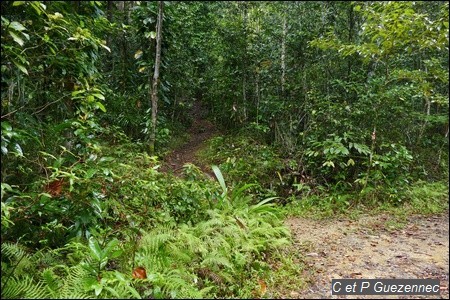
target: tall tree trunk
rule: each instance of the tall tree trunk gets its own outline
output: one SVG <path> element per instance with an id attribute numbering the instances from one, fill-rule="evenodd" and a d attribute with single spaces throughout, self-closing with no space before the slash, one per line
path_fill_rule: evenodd
<path id="1" fill-rule="evenodd" d="M 350 1 L 348 9 L 348 26 L 349 24 L 348 31 L 348 43 L 351 44 L 353 43 L 353 38 L 355 21 L 354 18 L 355 17 L 353 12 L 354 10 L 354 6 L 353 6 Z M 350 80 L 351 73 L 352 67 L 352 61 L 355 59 L 351 56 L 350 56 L 348 57 L 347 58 L 347 80 Z"/>
<path id="2" fill-rule="evenodd" d="M 244 0 L 243 5 L 243 23 L 244 45 L 244 56 L 242 68 L 243 73 L 242 80 L 242 96 L 243 102 L 242 104 L 243 114 L 242 116 L 238 110 L 238 114 L 240 123 L 246 122 L 247 120 L 247 114 L 246 110 L 247 102 L 247 95 L 246 91 L 247 87 L 247 50 L 248 44 L 247 37 L 248 9 L 248 2 Z"/>
<path id="3" fill-rule="evenodd" d="M 149 145 L 149 151 L 150 155 L 154 155 L 155 151 L 156 129 L 157 112 L 158 100 L 158 91 L 159 73 L 159 69 L 161 61 L 161 52 L 162 32 L 163 10 L 163 1 L 158 1 L 159 10 L 158 11 L 158 16 L 156 32 L 156 52 L 155 65 L 152 85 L 151 96 L 151 125 Z"/>
<path id="4" fill-rule="evenodd" d="M 283 12 L 283 28 L 282 43 L 281 48 L 282 46 L 281 53 L 281 72 L 282 70 L 281 79 L 281 86 L 282 96 L 284 96 L 285 88 L 286 64 L 285 60 L 286 56 L 286 37 L 287 33 L 286 20 L 286 16 Z"/>

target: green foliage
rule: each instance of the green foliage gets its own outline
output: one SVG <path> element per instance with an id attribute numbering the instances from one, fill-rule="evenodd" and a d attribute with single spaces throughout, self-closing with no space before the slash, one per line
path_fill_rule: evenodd
<path id="1" fill-rule="evenodd" d="M 269 254 L 290 241 L 275 202 L 287 204 L 290 212 L 326 216 L 349 213 L 355 208 L 383 208 L 435 214 L 447 208 L 448 154 L 448 2 L 261 2 L 167 3 L 165 9 L 156 144 L 158 157 L 144 154 L 151 113 L 149 95 L 155 48 L 156 2 L 79 2 L 3 1 L 1 21 L 1 83 L 2 129 L 1 138 L 2 298 L 99 298 L 254 297 L 255 280 L 265 278 L 270 282 Z M 213 139 L 203 154 L 204 165 L 213 165 L 213 181 L 193 164 L 184 164 L 181 178 L 160 171 L 163 156 L 201 115 L 234 131 Z M 147 279 L 132 279 L 132 268 L 141 265 L 147 270 Z M 286 274 L 300 274 L 295 268 L 286 270 Z M 200 102 L 205 111 L 194 110 Z"/>
<path id="2" fill-rule="evenodd" d="M 356 5 L 353 9 L 363 15 L 365 19 L 358 39 L 349 43 L 330 31 L 326 36 L 311 41 L 310 45 L 325 50 L 337 50 L 339 57 L 358 57 L 368 69 L 366 83 L 360 78 L 350 78 L 344 87 L 346 95 L 353 94 L 357 96 L 353 101 L 344 102 L 349 111 L 368 111 L 370 118 L 369 122 L 377 131 L 377 138 L 381 138 L 381 144 L 400 144 L 407 148 L 399 152 L 409 152 L 404 158 L 411 154 L 415 157 L 420 155 L 425 136 L 423 131 L 427 131 L 427 139 L 436 139 L 434 151 L 441 145 L 449 143 L 437 128 L 445 127 L 449 117 L 444 117 L 441 124 L 436 123 L 432 125 L 426 120 L 439 119 L 442 112 L 448 113 L 448 98 L 445 86 L 448 82 L 447 54 L 445 49 L 448 49 L 448 22 L 444 21 L 448 18 L 447 4 L 439 5 L 440 11 L 435 14 L 422 3 L 395 3 L 391 2 L 364 6 Z M 366 86 L 366 91 L 360 89 L 360 82 Z M 350 122 L 351 127 L 359 127 L 354 122 Z M 351 129 L 358 134 L 360 130 Z M 401 163 L 402 159 L 394 154 Z M 421 157 L 421 163 L 427 160 Z M 372 112 L 369 105 L 375 108 Z M 367 106 L 359 106 L 358 102 Z M 442 174 L 442 170 L 437 172 Z"/>
<path id="3" fill-rule="evenodd" d="M 2 252 L 5 256 L 2 260 L 2 275 L 7 275 L 2 277 L 2 298 L 56 298 L 78 298 L 82 299 L 91 298 L 108 298 L 112 297 L 123 298 L 133 297 L 140 298 L 139 294 L 132 286 L 130 278 L 117 271 L 104 271 L 100 274 L 91 272 L 97 264 L 99 255 L 108 253 L 114 243 L 114 239 L 102 250 L 96 246 L 89 247 L 90 253 L 86 245 L 75 242 L 71 242 L 63 248 L 44 253 L 39 251 L 34 254 L 30 254 L 18 244 L 2 243 Z M 80 257 L 75 261 L 71 260 L 72 265 L 66 264 L 69 260 L 62 264 L 63 257 L 60 253 L 65 253 L 69 259 L 73 255 Z M 117 255 L 113 253 L 112 258 Z"/>
<path id="4" fill-rule="evenodd" d="M 194 226 L 182 225 L 175 231 L 170 228 L 157 228 L 142 237 L 136 254 L 136 263 L 143 266 L 151 272 L 148 276 L 148 282 L 153 284 L 152 289 L 147 290 L 157 297 L 182 297 L 186 298 L 204 296 L 206 291 L 211 291 L 217 296 L 224 296 L 231 291 L 236 292 L 242 287 L 246 279 L 245 272 L 252 268 L 255 262 L 262 260 L 265 252 L 279 247 L 288 243 L 288 231 L 281 223 L 268 199 L 255 205 L 249 206 L 244 206 L 224 211 L 216 209 L 208 210 L 209 219 L 198 223 Z M 236 195 L 233 199 L 227 199 L 232 203 L 238 203 L 242 201 Z"/>
<path id="5" fill-rule="evenodd" d="M 405 202 L 409 204 L 416 213 L 425 214 L 431 214 L 444 212 L 448 207 L 448 183 L 444 182 L 427 183 L 425 182 L 418 182 L 411 186 L 405 193 Z"/>
<path id="6" fill-rule="evenodd" d="M 85 242 L 71 241 L 66 246 L 52 250 L 47 257 L 39 252 L 31 256 L 20 246 L 4 242 L 2 248 L 5 258 L 12 257 L 4 269 L 2 263 L 2 274 L 9 274 L 12 278 L 8 284 L 12 287 L 3 289 L 7 295 L 16 296 L 31 295 L 35 298 L 53 297 L 51 298 L 68 297 L 86 298 L 91 297 L 150 297 L 160 298 L 191 297 L 226 296 L 230 293 L 238 293 L 250 278 L 244 274 L 263 263 L 267 253 L 289 243 L 289 231 L 283 226 L 278 211 L 271 202 L 271 197 L 251 206 L 252 199 L 243 193 L 253 185 L 246 185 L 229 191 L 218 168 L 214 168 L 222 186 L 222 193 L 214 189 L 203 196 L 213 198 L 198 207 L 207 213 L 201 220 L 197 215 L 196 225 L 168 223 L 155 217 L 153 223 L 144 223 L 148 216 L 127 216 L 128 224 L 122 227 L 122 238 L 135 245 L 122 247 L 118 239 L 109 237 L 112 231 L 89 228 L 90 238 Z M 139 279 L 132 284 L 131 279 L 122 272 L 128 272 L 130 265 L 143 266 L 147 271 L 147 279 Z M 131 209 L 117 208 L 119 214 L 121 210 L 130 214 Z M 175 209 L 169 207 L 168 213 L 177 215 Z M 116 170 L 114 179 L 120 178 L 120 170 Z M 26 287 L 31 294 L 21 294 Z M 17 280 L 23 277 L 22 283 L 17 285 Z M 211 204 L 213 209 L 207 209 Z"/>
<path id="7" fill-rule="evenodd" d="M 445 212 L 448 208 L 448 186 L 447 182 L 429 182 L 419 181 L 407 186 L 400 187 L 389 187 L 381 186 L 373 188 L 367 188 L 360 192 L 344 192 L 340 190 L 336 190 L 331 192 L 325 190 L 303 197 L 291 197 L 290 202 L 283 209 L 286 215 L 293 216 L 303 216 L 323 218 L 327 218 L 332 216 L 341 215 L 357 217 L 361 213 L 371 213 L 388 212 L 405 218 L 409 215 L 414 214 L 433 214 Z M 383 199 L 382 203 L 379 199 Z"/>
<path id="8" fill-rule="evenodd" d="M 275 152 L 273 148 L 262 142 L 241 135 L 236 136 L 216 137 L 209 142 L 209 147 L 200 155 L 210 163 L 218 164 L 220 168 L 229 179 L 231 186 L 239 185 L 239 183 L 244 182 L 253 184 L 252 190 L 265 193 L 268 195 L 273 195 L 273 191 L 285 183 L 282 178 L 281 181 L 279 177 L 282 170 L 284 163 Z"/>

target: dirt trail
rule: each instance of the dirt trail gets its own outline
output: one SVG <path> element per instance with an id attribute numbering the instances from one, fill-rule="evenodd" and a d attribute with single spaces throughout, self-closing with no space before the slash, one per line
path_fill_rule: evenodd
<path id="1" fill-rule="evenodd" d="M 162 165 L 161 170 L 165 172 L 172 172 L 176 175 L 180 176 L 182 173 L 182 166 L 187 163 L 192 163 L 199 167 L 203 172 L 213 177 L 213 173 L 211 169 L 201 163 L 197 158 L 197 152 L 204 146 L 204 142 L 217 134 L 217 129 L 210 121 L 206 119 L 205 111 L 199 102 L 195 102 L 190 112 L 193 119 L 193 122 L 190 128 L 188 129 L 189 139 L 184 145 L 173 150 L 169 155 L 165 157 Z"/>
<path id="2" fill-rule="evenodd" d="M 391 299 L 415 299 L 419 298 L 436 299 L 448 299 L 449 295 L 448 287 L 449 281 L 449 217 L 448 212 L 442 215 L 423 217 L 412 217 L 403 229 L 395 229 L 392 225 L 396 222 L 390 217 L 386 215 L 360 217 L 359 221 L 345 220 L 314 220 L 303 218 L 290 218 L 285 221 L 290 228 L 295 241 L 295 249 L 303 253 L 312 278 L 309 281 L 314 283 L 305 290 L 284 291 L 281 297 L 286 298 L 325 299 L 323 298 L 376 299 L 380 296 L 331 296 L 331 280 L 341 278 L 384 279 L 395 278 L 414 279 L 439 278 L 441 283 L 441 296 L 382 296 Z"/>

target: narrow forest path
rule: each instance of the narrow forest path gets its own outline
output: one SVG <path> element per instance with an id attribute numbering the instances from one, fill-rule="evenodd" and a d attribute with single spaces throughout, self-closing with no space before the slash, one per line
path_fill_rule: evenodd
<path id="1" fill-rule="evenodd" d="M 289 218 L 285 222 L 290 229 L 295 242 L 292 251 L 298 251 L 302 253 L 307 265 L 305 275 L 311 284 L 306 290 L 297 290 L 277 291 L 279 297 L 286 298 L 317 299 L 333 298 L 362 299 L 376 299 L 381 296 L 331 296 L 331 280 L 343 278 L 380 279 L 416 279 L 439 278 L 441 285 L 441 296 L 382 296 L 391 299 L 415 299 L 419 298 L 436 299 L 449 299 L 449 216 L 448 211 L 443 214 L 432 216 L 411 216 L 406 225 L 399 230 L 393 217 L 383 214 L 375 216 L 362 216 L 358 221 L 341 219 L 315 220 L 304 218 Z"/>
<path id="2" fill-rule="evenodd" d="M 161 170 L 164 172 L 171 172 L 178 176 L 182 174 L 183 165 L 187 163 L 192 163 L 199 167 L 203 172 L 213 177 L 213 173 L 210 167 L 203 165 L 201 161 L 197 158 L 197 154 L 200 149 L 205 146 L 206 141 L 218 133 L 217 129 L 206 117 L 205 111 L 200 102 L 195 101 L 190 111 L 190 114 L 193 120 L 191 127 L 188 129 L 189 139 L 185 144 L 175 149 L 168 155 L 164 158 Z"/>

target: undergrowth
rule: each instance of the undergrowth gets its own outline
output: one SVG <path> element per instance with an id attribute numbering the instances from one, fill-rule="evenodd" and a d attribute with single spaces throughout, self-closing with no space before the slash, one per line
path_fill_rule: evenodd
<path id="1" fill-rule="evenodd" d="M 324 218 L 344 216 L 355 219 L 362 214 L 370 214 L 389 213 L 395 216 L 402 217 L 416 214 L 423 215 L 427 215 L 443 213 L 449 209 L 448 192 L 448 183 L 443 181 L 435 182 L 430 182 L 418 181 L 405 188 L 402 192 L 395 195 L 396 201 L 367 202 L 365 197 L 359 193 L 329 193 L 323 192 L 317 195 L 312 195 L 305 197 L 292 199 L 288 205 L 283 208 L 286 216 L 306 216 L 314 218 Z"/>
<path id="2" fill-rule="evenodd" d="M 268 260 L 270 254 L 290 243 L 290 235 L 275 204 L 276 198 L 257 199 L 250 191 L 254 184 L 227 185 L 219 168 L 214 167 L 217 181 L 211 180 L 193 165 L 185 165 L 183 179 L 159 172 L 160 163 L 157 158 L 138 152 L 139 145 L 121 142 L 114 145 L 99 146 L 86 160 L 63 149 L 59 156 L 45 154 L 48 174 L 26 190 L 2 183 L 2 298 L 174 298 L 251 297 L 265 295 L 257 289 L 260 281 L 269 280 L 270 266 Z M 139 268 L 145 270 L 146 276 L 134 276 Z"/>
<path id="3" fill-rule="evenodd" d="M 116 134 L 112 143 L 106 145 L 94 144 L 89 155 L 74 154 L 63 147 L 58 155 L 42 152 L 38 156 L 44 170 L 43 175 L 26 187 L 1 183 L 2 201 L 2 298 L 251 298 L 276 297 L 275 285 L 288 289 L 300 282 L 305 268 L 301 258 L 287 248 L 291 243 L 289 231 L 283 223 L 283 217 L 305 215 L 318 218 L 341 216 L 357 217 L 362 213 L 391 212 L 403 219 L 413 213 L 430 214 L 442 212 L 448 208 L 448 184 L 444 182 L 418 182 L 397 188 L 376 186 L 372 188 L 349 190 L 338 185 L 331 189 L 305 176 L 300 164 L 292 158 L 281 158 L 274 147 L 253 139 L 240 136 L 214 138 L 203 153 L 203 162 L 212 166 L 217 180 L 212 180 L 191 163 L 183 167 L 183 177 L 177 177 L 159 171 L 161 165 L 158 159 L 141 152 L 141 146 L 127 140 L 125 136 Z"/>
<path id="4" fill-rule="evenodd" d="M 260 138 L 251 138 L 245 128 L 242 132 L 214 138 L 210 140 L 209 147 L 202 152 L 202 157 L 204 161 L 218 165 L 232 185 L 247 180 L 256 185 L 251 189 L 254 193 L 268 196 L 279 195 L 278 204 L 286 205 L 283 209 L 287 215 L 293 215 L 297 216 L 306 215 L 316 218 L 324 218 L 341 215 L 356 218 L 363 213 L 369 213 L 382 211 L 397 214 L 426 214 L 439 213 L 448 209 L 448 180 L 446 175 L 438 181 L 406 180 L 404 176 L 391 176 L 399 166 L 406 162 L 399 161 L 391 162 L 397 158 L 386 155 L 374 155 L 374 166 L 370 172 L 372 179 L 368 177 L 364 180 L 357 178 L 353 183 L 345 178 L 331 184 L 325 180 L 308 176 L 315 172 L 308 169 L 308 163 L 304 164 L 307 151 L 300 151 L 294 155 L 283 155 L 275 145 L 269 145 Z M 323 173 L 329 166 L 322 166 Z M 380 163 L 384 160 L 389 163 Z M 325 148 L 324 153 L 328 153 Z"/>

